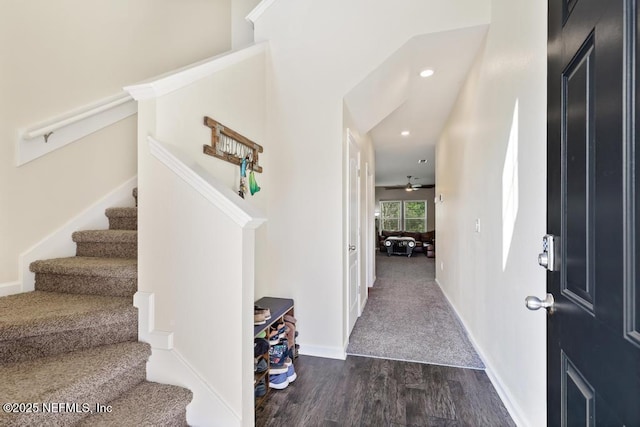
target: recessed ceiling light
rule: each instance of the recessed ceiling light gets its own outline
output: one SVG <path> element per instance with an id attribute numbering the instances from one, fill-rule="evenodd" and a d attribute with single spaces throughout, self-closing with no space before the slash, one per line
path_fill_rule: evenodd
<path id="1" fill-rule="evenodd" d="M 409 130 L 405 130 L 401 132 L 401 135 L 404 136 L 408 136 L 410 135 L 410 131 Z"/>
<path id="2" fill-rule="evenodd" d="M 427 159 L 422 159 L 418 160 L 419 165 L 420 164 L 424 164 L 427 163 Z"/>
<path id="3" fill-rule="evenodd" d="M 425 69 L 420 72 L 420 76 L 424 78 L 432 76 L 434 74 L 434 70 L 432 69 Z"/>

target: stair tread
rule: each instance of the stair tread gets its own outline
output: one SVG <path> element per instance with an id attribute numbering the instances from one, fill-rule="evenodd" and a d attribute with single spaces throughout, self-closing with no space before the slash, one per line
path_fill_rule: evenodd
<path id="1" fill-rule="evenodd" d="M 91 230 L 77 231 L 72 234 L 72 240 L 75 242 L 91 242 L 114 243 L 137 243 L 137 230 L 128 230 L 108 229 L 106 230 Z"/>
<path id="2" fill-rule="evenodd" d="M 137 207 L 115 207 L 113 208 L 108 208 L 104 211 L 107 217 L 137 217 Z"/>
<path id="3" fill-rule="evenodd" d="M 78 230 L 72 236 L 80 256 L 34 261 L 29 269 L 36 274 L 36 291 L 0 297 L 0 390 L 1 402 L 37 402 L 40 412 L 10 414 L 0 410 L 0 425 L 20 427 L 34 425 L 73 425 L 110 426 L 133 425 L 147 426 L 162 425 L 186 425 L 186 407 L 194 396 L 187 388 L 145 381 L 145 366 L 151 355 L 151 345 L 137 341 L 137 309 L 132 304 L 131 294 L 137 288 L 137 207 L 118 207 L 106 209 L 110 230 Z M 104 407 L 108 402 L 111 412 L 98 413 L 98 405 Z M 45 405 L 51 408 L 53 403 L 63 409 L 43 412 Z M 137 187 L 133 192 L 137 205 Z"/>
<path id="4" fill-rule="evenodd" d="M 147 360 L 151 353 L 149 344 L 136 342 L 125 342 L 108 345 L 21 362 L 17 362 L 0 366 L 0 394 L 5 402 L 65 402 L 65 400 L 57 400 L 68 396 L 71 392 L 71 397 L 86 388 L 94 387 L 116 377 L 123 372 Z M 2 415 L 0 411 L 0 424 L 2 424 Z"/>
<path id="5" fill-rule="evenodd" d="M 108 404 L 112 407 L 112 412 L 95 414 L 83 420 L 78 426 L 120 426 L 125 425 L 146 426 L 167 425 L 178 416 L 185 413 L 185 408 L 190 402 L 192 398 L 192 392 L 182 387 L 144 381 Z"/>
<path id="6" fill-rule="evenodd" d="M 113 258 L 91 257 L 69 257 L 67 258 L 59 258 L 35 261 L 30 264 L 30 271 L 36 273 L 43 273 L 107 277 L 130 278 L 137 278 L 137 259 L 133 258 Z"/>
<path id="7" fill-rule="evenodd" d="M 116 323 L 137 310 L 132 305 L 131 297 L 117 297 L 93 295 L 71 294 L 38 291 L 34 291 L 0 298 L 0 342 L 13 339 L 50 334 L 66 330 L 77 330 L 103 324 L 107 325 Z"/>

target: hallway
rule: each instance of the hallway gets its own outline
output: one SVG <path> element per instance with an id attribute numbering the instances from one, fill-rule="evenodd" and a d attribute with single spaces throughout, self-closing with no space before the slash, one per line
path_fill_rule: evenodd
<path id="1" fill-rule="evenodd" d="M 300 356 L 295 363 L 298 379 L 283 390 L 272 390 L 261 406 L 256 409 L 256 426 L 302 426 L 306 427 L 331 426 L 484 426 L 500 427 L 515 426 L 508 413 L 484 371 L 448 367 L 390 360 L 350 356 L 345 361 L 305 356 Z"/>
<path id="2" fill-rule="evenodd" d="M 256 426 L 511 426 L 515 425 L 483 368 L 482 362 L 469 342 L 463 329 L 434 279 L 434 260 L 419 254 L 410 258 L 377 254 L 377 285 L 370 289 L 369 300 L 353 331 L 346 360 L 335 360 L 301 355 L 295 362 L 297 379 L 283 390 L 273 390 L 256 411 Z M 352 355 L 353 348 L 367 351 L 370 357 Z M 444 365 L 472 367 L 468 369 Z"/>
<path id="3" fill-rule="evenodd" d="M 374 286 L 369 289 L 369 299 L 361 316 L 358 320 L 349 339 L 348 354 L 467 368 L 484 369 L 484 365 L 468 339 L 465 331 L 435 280 L 435 259 L 426 257 L 421 253 L 416 253 L 411 257 L 395 256 L 389 257 L 383 253 L 376 256 L 377 279 Z"/>

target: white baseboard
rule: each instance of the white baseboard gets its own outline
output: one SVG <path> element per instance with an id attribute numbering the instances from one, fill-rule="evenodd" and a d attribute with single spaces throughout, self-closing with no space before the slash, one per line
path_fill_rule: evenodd
<path id="1" fill-rule="evenodd" d="M 154 319 L 155 307 L 154 294 L 140 291 L 134 295 L 134 306 L 138 308 L 139 328 L 139 340 L 150 344 L 152 348 L 152 355 L 147 364 L 147 380 L 156 382 L 181 386 L 190 389 L 193 394 L 193 401 L 187 406 L 187 422 L 193 426 L 242 426 L 242 419 L 224 400 L 214 389 L 180 353 L 177 349 L 173 348 L 173 332 L 158 331 L 154 329 Z M 212 354 L 211 361 L 215 364 L 215 358 Z"/>
<path id="2" fill-rule="evenodd" d="M 320 346 L 308 345 L 301 342 L 300 347 L 299 354 L 310 356 L 327 358 L 334 359 L 345 360 L 347 355 L 345 348 L 332 347 Z"/>
<path id="3" fill-rule="evenodd" d="M 495 389 L 513 420 L 516 425 L 520 427 L 524 427 L 529 425 L 523 421 L 524 419 L 520 407 L 514 403 L 510 396 L 510 392 L 504 387 L 504 383 L 498 375 L 496 374 L 492 364 L 487 362 L 485 358 L 481 355 L 481 357 L 486 367 L 485 371 Z"/>
<path id="4" fill-rule="evenodd" d="M 193 392 L 193 400 L 187 407 L 187 423 L 192 426 L 223 427 L 239 427 L 243 425 L 242 420 L 206 382 L 197 372 L 180 354 L 176 349 L 168 350 L 153 348 L 151 356 L 147 364 L 147 379 L 151 381 L 185 387 Z M 215 356 L 211 355 L 211 361 L 215 364 Z"/>
<path id="5" fill-rule="evenodd" d="M 108 220 L 105 214 L 105 208 L 135 206 L 135 200 L 132 195 L 132 190 L 137 186 L 137 177 L 133 177 L 90 206 L 78 215 L 34 245 L 19 256 L 19 276 L 18 281 L 0 284 L 0 296 L 32 291 L 35 289 L 35 274 L 29 271 L 29 265 L 34 261 L 43 259 L 75 256 L 76 247 L 71 237 L 73 231 L 92 229 L 103 229 L 108 228 Z"/>
<path id="6" fill-rule="evenodd" d="M 368 301 L 368 290 L 366 296 L 364 299 L 364 300 L 361 305 L 360 315 L 357 317 L 360 317 L 364 311 L 367 303 Z"/>
<path id="7" fill-rule="evenodd" d="M 22 282 L 20 281 L 17 281 L 13 282 L 9 282 L 1 284 L 0 285 L 0 297 L 5 296 L 16 294 L 22 292 Z"/>
<path id="8" fill-rule="evenodd" d="M 436 278 L 435 280 L 445 296 L 449 305 L 453 310 L 458 319 L 465 328 L 468 338 L 484 364 L 486 373 L 514 422 L 517 426 L 522 427 L 527 426 L 523 417 L 521 408 L 514 401 L 508 389 L 500 377 L 496 373 L 494 366 L 489 362 L 482 349 L 478 344 L 471 332 L 471 330 L 461 316 L 449 297 L 444 288 Z"/>

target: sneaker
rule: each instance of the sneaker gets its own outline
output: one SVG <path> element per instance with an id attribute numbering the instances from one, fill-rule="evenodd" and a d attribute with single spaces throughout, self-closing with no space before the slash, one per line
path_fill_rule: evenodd
<path id="1" fill-rule="evenodd" d="M 287 373 L 289 369 L 289 367 L 283 364 L 284 365 L 274 366 L 273 365 L 269 367 L 269 375 L 276 375 L 280 374 Z"/>
<path id="2" fill-rule="evenodd" d="M 254 358 L 258 358 L 257 357 L 266 353 L 270 351 L 270 346 L 268 341 L 262 338 L 258 338 L 254 339 Z"/>
<path id="3" fill-rule="evenodd" d="M 254 325 L 261 325 L 266 324 L 266 320 L 265 315 L 256 311 L 255 313 L 254 311 Z"/>
<path id="4" fill-rule="evenodd" d="M 259 374 L 264 372 L 268 370 L 269 368 L 267 363 L 265 359 L 264 358 L 260 358 L 260 360 L 256 363 L 255 368 L 255 373 L 257 373 Z"/>
<path id="5" fill-rule="evenodd" d="M 292 364 L 290 365 L 289 365 L 287 373 L 287 379 L 289 383 L 291 383 L 295 381 L 297 377 L 297 375 L 295 372 L 294 365 Z"/>
<path id="6" fill-rule="evenodd" d="M 275 345 L 279 343 L 281 337 L 277 330 L 276 330 L 269 332 L 269 336 L 268 341 L 270 345 Z"/>
<path id="7" fill-rule="evenodd" d="M 286 324 L 284 323 L 278 323 L 280 324 L 275 324 L 271 326 L 272 331 L 273 330 L 277 330 L 278 333 L 282 333 L 281 334 L 286 332 Z"/>
<path id="8" fill-rule="evenodd" d="M 269 364 L 274 368 L 283 366 L 286 359 L 286 354 L 289 347 L 285 344 L 279 343 L 274 345 L 269 348 Z"/>
<path id="9" fill-rule="evenodd" d="M 266 384 L 265 383 L 264 379 L 263 379 L 255 386 L 254 390 L 254 394 L 255 398 L 258 398 L 264 396 L 267 392 Z"/>
<path id="10" fill-rule="evenodd" d="M 291 323 L 295 325 L 295 324 L 297 321 L 297 319 L 290 315 L 286 315 L 283 317 L 285 322 Z"/>
<path id="11" fill-rule="evenodd" d="M 254 305 L 254 314 L 259 314 L 257 313 L 263 314 L 266 320 L 271 319 L 271 316 L 270 309 L 268 308 L 261 307 L 257 305 Z"/>
<path id="12" fill-rule="evenodd" d="M 269 374 L 274 374 L 287 373 L 292 365 L 293 364 L 292 360 L 288 357 L 283 361 L 285 362 L 275 365 L 271 365 L 269 368 Z"/>
<path id="13" fill-rule="evenodd" d="M 284 389 L 288 386 L 289 382 L 287 378 L 287 372 L 275 375 L 269 375 L 269 387 L 274 389 L 278 389 L 279 390 Z"/>
<path id="14" fill-rule="evenodd" d="M 299 348 L 300 348 L 299 344 L 295 344 L 293 348 L 293 353 L 294 359 L 298 358 L 299 352 Z"/>

